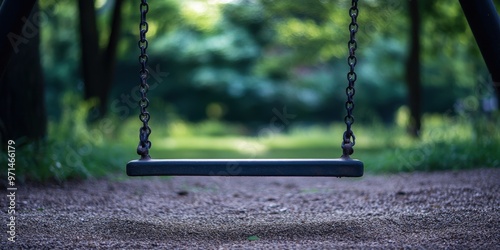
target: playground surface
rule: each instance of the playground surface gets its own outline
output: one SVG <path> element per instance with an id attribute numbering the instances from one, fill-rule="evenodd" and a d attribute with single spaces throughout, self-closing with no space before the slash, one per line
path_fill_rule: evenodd
<path id="1" fill-rule="evenodd" d="M 362 178 L 286 177 L 184 177 L 159 178 L 129 177 L 107 180 L 70 181 L 61 185 L 37 185 L 29 184 L 18 187 L 16 198 L 16 243 L 7 241 L 7 233 L 2 229 L 0 249 L 32 248 L 37 249 L 78 249 L 82 248 L 127 249 L 321 249 L 344 248 L 435 248 L 500 249 L 500 168 L 422 173 L 409 173 L 385 175 L 366 175 Z M 1 211 L 7 211 L 7 202 L 1 202 Z"/>

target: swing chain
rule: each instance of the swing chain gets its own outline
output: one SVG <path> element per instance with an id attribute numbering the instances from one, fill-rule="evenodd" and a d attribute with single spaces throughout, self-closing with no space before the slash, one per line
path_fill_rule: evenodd
<path id="1" fill-rule="evenodd" d="M 139 90 L 141 95 L 141 99 L 139 100 L 140 112 L 139 119 L 142 121 L 143 125 L 140 129 L 139 134 L 139 138 L 140 140 L 137 149 L 137 153 L 141 156 L 141 160 L 146 160 L 151 159 L 149 154 L 149 150 L 151 147 L 151 141 L 149 141 L 149 136 L 151 133 L 151 129 L 148 124 L 150 119 L 150 115 L 146 108 L 149 106 L 149 101 L 147 97 L 147 94 L 149 87 L 147 80 L 149 77 L 149 72 L 147 68 L 148 56 L 147 54 L 148 42 L 146 39 L 146 34 L 148 31 L 148 24 L 146 20 L 146 15 L 149 10 L 149 6 L 146 0 L 141 0 L 140 9 L 141 17 L 140 28 L 139 26 L 140 34 L 140 39 L 138 43 L 138 46 L 140 50 L 139 62 L 141 66 L 141 70 L 139 71 L 140 81 Z"/>
<path id="2" fill-rule="evenodd" d="M 357 79 L 357 75 L 355 72 L 355 67 L 357 63 L 357 59 L 355 55 L 355 52 L 357 48 L 357 42 L 355 36 L 358 30 L 357 18 L 359 11 L 357 7 L 358 0 L 352 0 L 352 6 L 349 11 L 349 14 L 351 18 L 351 22 L 349 25 L 350 35 L 350 39 L 348 43 L 349 55 L 347 59 L 348 64 L 350 68 L 349 72 L 347 74 L 348 86 L 346 89 L 347 100 L 345 106 L 347 113 L 344 119 L 346 126 L 346 130 L 343 135 L 343 141 L 341 146 L 343 150 L 342 158 L 349 159 L 351 154 L 353 154 L 354 150 L 353 148 L 355 144 L 355 136 L 351 128 L 352 124 L 354 123 L 353 110 L 354 108 L 355 82 Z"/>

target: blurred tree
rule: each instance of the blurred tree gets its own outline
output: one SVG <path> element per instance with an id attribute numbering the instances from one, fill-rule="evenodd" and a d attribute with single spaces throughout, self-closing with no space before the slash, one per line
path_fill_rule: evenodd
<path id="1" fill-rule="evenodd" d="M 419 137 L 421 126 L 421 77 L 420 56 L 421 52 L 420 47 L 420 29 L 421 23 L 419 1 L 417 0 L 408 1 L 408 7 L 410 19 L 410 40 L 409 55 L 406 64 L 406 82 L 408 89 L 408 100 L 410 112 L 409 130 L 409 134 L 415 138 Z"/>
<path id="2" fill-rule="evenodd" d="M 21 15 L 16 17 L 12 10 L 10 10 L 11 18 L 20 18 L 19 23 L 23 20 L 24 26 L 21 25 L 18 30 L 11 30 L 7 36 L 13 39 L 9 43 L 14 52 L 10 58 L 3 73 L 0 77 L 0 127 L 2 146 L 6 145 L 5 141 L 22 139 L 24 142 L 43 139 L 46 134 L 47 122 L 44 95 L 44 84 L 42 70 L 40 62 L 40 16 L 38 4 L 25 6 L 26 13 L 30 13 L 31 9 L 31 15 L 27 18 Z M 2 54 L 3 59 L 8 58 L 10 53 Z M 18 145 L 22 141 L 17 141 Z"/>
<path id="3" fill-rule="evenodd" d="M 124 0 L 114 0 L 114 7 L 110 25 L 110 32 L 107 44 L 104 48 L 100 48 L 99 43 L 99 34 L 97 24 L 95 5 L 95 0 L 78 0 L 80 24 L 80 38 L 82 63 L 84 86 L 84 95 L 85 99 L 97 98 L 99 102 L 94 117 L 90 117 L 93 119 L 101 117 L 106 114 L 109 95 L 113 81 L 114 69 L 116 62 L 116 54 L 121 25 L 121 10 Z"/>

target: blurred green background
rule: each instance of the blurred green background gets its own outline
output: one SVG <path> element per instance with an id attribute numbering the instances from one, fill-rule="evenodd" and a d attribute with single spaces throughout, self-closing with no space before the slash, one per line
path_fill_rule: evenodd
<path id="1" fill-rule="evenodd" d="M 149 92 L 152 134 L 152 158 L 338 158 L 341 154 L 345 95 L 350 17 L 348 13 L 351 1 L 309 0 L 165 0 L 150 2 L 148 16 Z M 354 157 L 362 160 L 368 173 L 474 168 L 479 167 L 500 167 L 500 116 L 489 74 L 457 0 L 419 1 L 419 20 L 411 20 L 408 1 L 391 0 L 377 1 L 366 0 L 359 3 L 358 61 L 353 130 L 357 137 Z M 17 145 L 16 170 L 21 179 L 42 181 L 102 177 L 123 178 L 126 161 L 137 158 L 139 99 L 139 1 L 106 0 L 82 1 L 42 0 L 35 11 L 43 18 L 38 18 L 39 41 L 18 46 L 37 46 L 42 71 L 39 76 L 44 86 L 42 93 L 31 93 L 26 87 L 17 98 L 28 99 L 34 94 L 42 95 L 46 120 L 26 121 L 47 128 L 35 134 L 2 132 L 3 140 L 14 139 Z M 410 44 L 414 41 L 410 35 L 410 23 L 420 22 L 420 86 L 421 128 L 415 130 L 413 113 L 409 107 L 408 68 Z M 19 75 L 31 72 L 26 68 L 13 72 Z M 3 152 L 2 163 L 8 159 Z"/>

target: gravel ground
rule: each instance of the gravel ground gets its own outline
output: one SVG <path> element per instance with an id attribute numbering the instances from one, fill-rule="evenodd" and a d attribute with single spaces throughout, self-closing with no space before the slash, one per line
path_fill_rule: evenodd
<path id="1" fill-rule="evenodd" d="M 355 179 L 279 177 L 214 177 L 126 178 L 122 180 L 97 180 L 45 186 L 27 185 L 19 187 L 17 194 L 16 227 L 17 238 L 14 244 L 8 242 L 4 223 L 1 239 L 1 249 L 33 248 L 38 249 L 118 248 L 137 249 L 321 249 L 344 248 L 434 248 L 500 249 L 500 168 L 452 172 L 418 173 L 377 176 L 367 176 Z M 0 207 L 4 213 L 8 210 L 4 194 Z"/>

